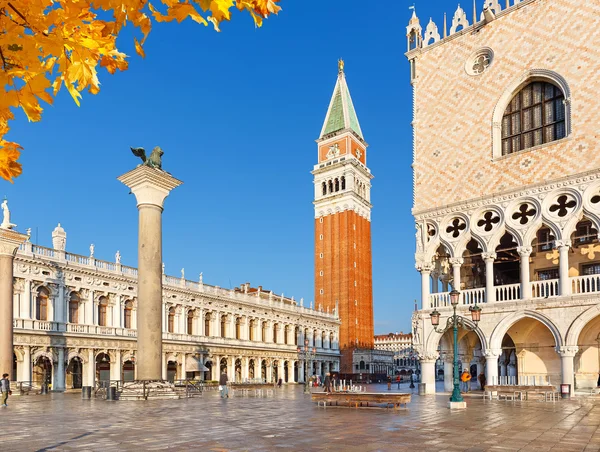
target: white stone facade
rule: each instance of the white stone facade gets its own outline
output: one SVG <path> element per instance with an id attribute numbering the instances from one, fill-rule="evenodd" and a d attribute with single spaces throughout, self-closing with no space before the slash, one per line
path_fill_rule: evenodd
<path id="1" fill-rule="evenodd" d="M 394 367 L 395 373 L 407 373 L 416 372 L 417 368 L 417 355 L 414 351 L 411 333 L 405 334 L 401 333 L 391 333 L 383 335 L 376 335 L 374 338 L 374 346 L 376 350 L 381 350 L 391 352 L 393 353 Z"/>
<path id="2" fill-rule="evenodd" d="M 65 252 L 66 235 L 60 225 L 53 234 L 54 249 L 41 247 L 28 242 L 20 247 L 14 261 L 14 337 L 17 381 L 52 384 L 52 389 L 57 390 L 96 385 L 99 380 L 131 380 L 135 378 L 137 289 L 137 269 L 120 264 L 120 252 L 116 257 L 116 263 Z M 202 280 L 194 281 L 163 275 L 163 379 L 218 379 L 219 369 L 226 369 L 231 381 L 258 380 L 292 382 L 304 381 L 303 363 L 298 359 L 297 347 L 307 336 L 310 346 L 316 348 L 314 371 L 319 374 L 339 369 L 338 335 L 340 322 L 336 315 L 299 306 L 292 299 L 261 292 L 248 293 L 243 289 L 229 290 L 204 284 Z"/>
<path id="3" fill-rule="evenodd" d="M 483 309 L 480 323 L 459 331 L 459 360 L 475 376 L 484 372 L 489 383 L 547 381 L 586 389 L 597 385 L 600 365 L 600 165 L 596 133 L 600 115 L 600 102 L 591 94 L 599 85 L 590 75 L 600 69 L 599 34 L 581 37 L 575 29 L 596 29 L 600 5 L 594 2 L 587 14 L 580 14 L 580 3 L 573 0 L 528 0 L 509 2 L 485 1 L 486 10 L 470 25 L 462 8 L 457 11 L 450 36 L 439 37 L 431 25 L 424 42 L 418 18 L 414 14 L 407 29 L 414 100 L 414 215 L 416 222 L 416 268 L 421 274 L 422 308 L 413 315 L 413 341 L 421 357 L 422 379 L 428 392 L 435 392 L 435 361 L 443 360 L 446 389 L 451 389 L 453 344 L 446 322 L 451 313 L 449 289 L 461 291 L 457 314 L 470 319 L 469 309 L 476 304 Z M 578 47 L 587 64 L 586 71 L 574 71 L 572 48 Z M 440 327 L 447 330 L 442 334 L 433 330 L 429 316 L 434 309 L 441 314 Z M 555 39 L 557 33 L 571 42 L 566 47 Z"/>

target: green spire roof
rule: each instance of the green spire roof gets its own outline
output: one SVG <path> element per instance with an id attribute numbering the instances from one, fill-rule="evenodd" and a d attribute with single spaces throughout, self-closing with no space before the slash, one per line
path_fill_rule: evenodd
<path id="1" fill-rule="evenodd" d="M 364 139 L 352 101 L 343 70 L 343 63 L 338 73 L 338 77 L 325 119 L 319 138 L 323 138 L 326 135 L 347 129 L 351 129 L 362 139 Z"/>

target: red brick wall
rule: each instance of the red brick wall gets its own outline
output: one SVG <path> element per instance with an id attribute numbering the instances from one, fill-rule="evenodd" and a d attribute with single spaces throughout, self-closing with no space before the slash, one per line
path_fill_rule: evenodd
<path id="1" fill-rule="evenodd" d="M 324 310 L 332 311 L 338 301 L 341 322 L 339 338 L 340 349 L 342 349 L 341 372 L 352 372 L 352 360 L 351 353 L 344 353 L 344 350 L 356 347 L 365 348 L 374 348 L 373 310 L 372 303 L 372 274 L 370 222 L 352 211 L 346 211 L 330 215 L 315 220 L 315 293 L 316 307 L 322 306 Z"/>

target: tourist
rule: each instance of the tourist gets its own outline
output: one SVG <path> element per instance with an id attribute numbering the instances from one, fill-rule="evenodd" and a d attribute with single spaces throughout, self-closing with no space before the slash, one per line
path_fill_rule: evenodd
<path id="1" fill-rule="evenodd" d="M 397 381 L 397 389 L 400 389 L 401 378 L 399 374 L 396 379 Z"/>
<path id="2" fill-rule="evenodd" d="M 221 399 L 226 397 L 229 398 L 228 391 L 227 382 L 228 384 L 228 378 L 225 370 L 223 370 L 219 380 L 219 385 Z"/>
<path id="3" fill-rule="evenodd" d="M 478 379 L 479 383 L 481 388 L 481 390 L 484 390 L 485 389 L 486 381 L 485 373 L 483 371 L 479 374 Z"/>
<path id="4" fill-rule="evenodd" d="M 2 404 L 1 406 L 5 407 L 9 406 L 7 404 L 8 396 L 12 393 L 10 389 L 10 382 L 8 378 L 9 374 L 5 373 L 2 375 L 2 379 L 0 379 L 0 391 L 2 395 Z"/>
<path id="5" fill-rule="evenodd" d="M 392 379 L 391 381 L 391 376 L 388 376 L 387 379 L 387 389 L 390 390 L 391 390 L 391 385 Z"/>
<path id="6" fill-rule="evenodd" d="M 282 387 L 282 378 L 279 378 L 277 383 L 277 387 L 280 388 Z"/>
<path id="7" fill-rule="evenodd" d="M 332 391 L 332 387 L 331 389 L 332 384 L 331 380 L 330 373 L 326 373 L 326 375 L 324 380 L 324 384 L 325 392 L 327 393 L 331 393 Z"/>
<path id="8" fill-rule="evenodd" d="M 471 376 L 468 370 L 464 369 L 462 374 L 461 374 L 460 378 L 463 384 L 463 387 L 464 391 L 462 392 L 468 393 L 469 391 L 469 385 L 471 378 Z"/>

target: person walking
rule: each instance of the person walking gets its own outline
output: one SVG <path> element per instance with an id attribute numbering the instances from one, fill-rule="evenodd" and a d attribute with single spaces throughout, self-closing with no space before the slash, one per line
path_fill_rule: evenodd
<path id="1" fill-rule="evenodd" d="M 221 399 L 226 397 L 229 398 L 227 383 L 228 383 L 228 378 L 225 370 L 223 370 L 219 380 L 219 385 Z"/>
<path id="2" fill-rule="evenodd" d="M 332 387 L 331 389 L 332 383 L 330 373 L 326 373 L 325 379 L 324 380 L 324 384 L 325 392 L 328 393 L 332 393 Z"/>
<path id="3" fill-rule="evenodd" d="M 5 407 L 9 406 L 7 404 L 8 396 L 12 394 L 11 390 L 10 389 L 10 382 L 8 378 L 9 374 L 5 373 L 2 375 L 2 379 L 0 379 L 0 384 L 1 400 L 2 402 L 1 407 Z"/>
<path id="4" fill-rule="evenodd" d="M 463 383 L 463 387 L 464 391 L 462 392 L 468 393 L 469 391 L 469 385 L 471 378 L 471 376 L 466 367 L 460 377 L 461 382 Z"/>
<path id="5" fill-rule="evenodd" d="M 401 381 L 400 375 L 398 375 L 396 379 L 397 381 L 397 389 L 400 389 L 400 385 Z"/>
<path id="6" fill-rule="evenodd" d="M 392 379 L 391 381 L 391 376 L 388 376 L 387 379 L 387 389 L 390 390 L 391 390 L 391 385 Z"/>

